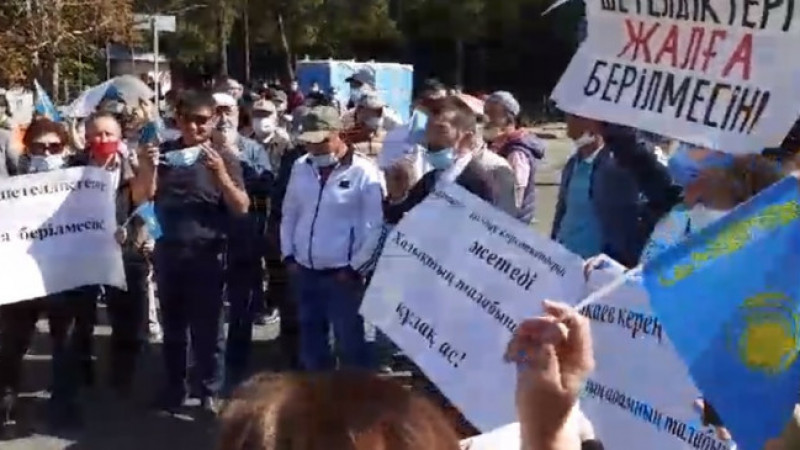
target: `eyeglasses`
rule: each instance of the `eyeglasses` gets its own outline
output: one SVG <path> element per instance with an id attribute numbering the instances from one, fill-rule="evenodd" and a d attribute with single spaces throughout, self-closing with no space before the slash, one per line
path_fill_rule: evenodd
<path id="1" fill-rule="evenodd" d="M 194 124 L 198 126 L 203 126 L 208 124 L 211 120 L 213 116 L 208 115 L 196 114 L 187 114 L 182 116 L 182 119 L 187 122 Z"/>
<path id="2" fill-rule="evenodd" d="M 30 144 L 29 149 L 32 153 L 43 154 L 45 153 L 50 154 L 60 153 L 64 149 L 64 144 L 59 142 L 44 143 L 40 142 L 34 142 Z"/>

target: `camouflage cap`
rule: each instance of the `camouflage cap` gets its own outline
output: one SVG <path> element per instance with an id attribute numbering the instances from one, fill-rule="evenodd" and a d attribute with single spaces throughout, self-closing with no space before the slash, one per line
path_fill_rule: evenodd
<path id="1" fill-rule="evenodd" d="M 302 132 L 297 138 L 300 142 L 305 143 L 316 144 L 321 143 L 327 139 L 331 133 L 341 131 L 343 127 L 341 118 L 339 113 L 335 108 L 328 106 L 318 106 L 310 109 L 307 113 L 303 115 L 301 126 Z"/>

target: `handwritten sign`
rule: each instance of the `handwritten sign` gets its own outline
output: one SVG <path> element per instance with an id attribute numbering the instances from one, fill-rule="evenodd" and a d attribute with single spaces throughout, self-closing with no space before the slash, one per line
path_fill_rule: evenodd
<path id="1" fill-rule="evenodd" d="M 657 450 L 712 449 L 729 449 L 730 444 L 719 441 L 711 428 L 702 426 L 700 411 L 693 405 L 701 395 L 688 373 L 687 369 L 666 335 L 661 323 L 651 310 L 648 296 L 639 278 L 633 280 L 580 309 L 581 314 L 590 319 L 596 363 L 596 368 L 587 381 L 580 403 L 582 411 L 594 426 L 596 436 L 608 448 L 644 448 Z M 609 258 L 605 258 L 604 268 L 591 272 L 588 284 L 592 291 L 612 281 L 623 273 L 624 268 Z"/>
<path id="2" fill-rule="evenodd" d="M 800 52 L 800 8 L 792 0 L 760 1 L 744 0 L 664 1 L 642 0 L 600 0 L 586 3 L 589 37 L 580 47 L 553 93 L 553 98 L 563 110 L 579 115 L 627 125 L 731 153 L 759 153 L 764 147 L 778 147 L 797 117 L 800 92 L 797 76 L 800 71 L 800 59 L 786 57 Z"/>
<path id="3" fill-rule="evenodd" d="M 501 360 L 509 339 L 521 320 L 541 314 L 541 300 L 548 298 L 574 302 L 585 294 L 581 259 L 459 187 L 452 184 L 432 194 L 406 217 L 390 234 L 362 306 L 364 318 L 382 329 L 426 374 L 478 429 L 488 431 L 515 421 L 514 397 L 515 369 Z"/>
<path id="4" fill-rule="evenodd" d="M 82 286 L 98 284 L 126 287 L 120 247 L 113 236 L 116 229 L 114 196 L 116 189 L 111 172 L 97 168 L 72 168 L 45 173 L 14 177 L 0 181 L 0 305 L 37 298 Z"/>

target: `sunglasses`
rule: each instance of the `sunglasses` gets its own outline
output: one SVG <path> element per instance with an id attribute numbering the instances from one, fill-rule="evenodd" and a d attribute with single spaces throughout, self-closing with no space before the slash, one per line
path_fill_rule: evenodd
<path id="1" fill-rule="evenodd" d="M 56 153 L 60 153 L 64 147 L 64 143 L 43 143 L 35 142 L 30 144 L 30 150 L 35 153 L 47 153 L 51 154 Z"/>
<path id="2" fill-rule="evenodd" d="M 182 119 L 187 122 L 194 124 L 198 126 L 202 126 L 206 125 L 210 122 L 213 117 L 209 115 L 193 114 L 187 114 L 182 116 Z"/>

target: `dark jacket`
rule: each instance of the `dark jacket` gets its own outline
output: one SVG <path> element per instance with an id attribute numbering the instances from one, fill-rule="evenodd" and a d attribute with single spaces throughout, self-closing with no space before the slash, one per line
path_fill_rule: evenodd
<path id="1" fill-rule="evenodd" d="M 307 152 L 299 145 L 288 150 L 281 156 L 280 167 L 273 186 L 270 197 L 270 208 L 269 221 L 270 227 L 275 227 L 279 228 L 282 216 L 282 208 L 283 202 L 291 175 L 294 163 Z"/>
<path id="2" fill-rule="evenodd" d="M 595 158 L 589 194 L 592 200 L 601 229 L 603 239 L 602 252 L 630 268 L 636 265 L 645 242 L 656 222 L 680 200 L 680 190 L 673 186 L 665 167 L 658 162 L 654 153 L 634 136 L 626 133 L 609 135 L 604 147 Z M 566 199 L 571 176 L 577 160 L 577 155 L 572 155 L 563 170 L 551 238 L 556 239 L 567 207 Z"/>
<path id="3" fill-rule="evenodd" d="M 435 190 L 441 170 L 434 170 L 426 173 L 411 189 L 406 199 L 401 203 L 385 206 L 384 215 L 386 223 L 393 225 L 398 223 L 403 217 L 408 212 L 420 203 L 431 193 Z M 474 159 L 467 164 L 462 172 L 455 180 L 457 184 L 490 204 L 494 204 L 496 200 L 496 191 L 493 186 L 489 175 Z"/>
<path id="4" fill-rule="evenodd" d="M 526 223 L 531 223 L 535 216 L 535 203 L 536 185 L 535 181 L 536 169 L 536 161 L 541 160 L 544 156 L 545 144 L 539 138 L 532 134 L 525 134 L 512 138 L 506 142 L 497 149 L 497 153 L 507 160 L 513 153 L 519 153 L 524 156 L 530 167 L 527 185 L 524 191 L 522 201 L 518 209 L 517 218 Z"/>

